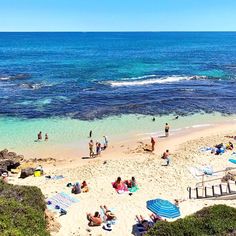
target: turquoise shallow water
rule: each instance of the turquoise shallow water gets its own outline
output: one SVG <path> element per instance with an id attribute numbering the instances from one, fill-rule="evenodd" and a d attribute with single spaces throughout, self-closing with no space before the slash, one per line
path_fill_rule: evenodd
<path id="1" fill-rule="evenodd" d="M 134 137 L 138 140 L 146 139 L 152 136 L 156 137 L 164 134 L 164 126 L 167 121 L 170 124 L 172 133 L 182 131 L 189 128 L 199 128 L 223 121 L 228 122 L 236 119 L 236 116 L 222 116 L 219 114 L 196 114 L 191 116 L 181 117 L 177 120 L 173 120 L 174 116 L 165 116 L 157 117 L 155 122 L 152 121 L 152 116 L 134 115 L 115 116 L 93 121 L 84 121 L 73 119 L 32 119 L 0 118 L 0 133 L 4 135 L 0 135 L 0 149 L 7 148 L 11 150 L 24 152 L 25 149 L 32 149 L 40 147 L 41 148 L 47 147 L 43 145 L 57 145 L 68 148 L 77 146 L 78 150 L 82 146 L 87 148 L 88 136 L 90 130 L 93 130 L 93 139 L 102 142 L 103 140 L 103 135 L 107 135 L 110 142 L 114 144 L 118 141 L 127 141 L 133 139 Z M 39 143 L 33 141 L 36 140 L 38 131 L 43 131 L 43 134 L 48 133 L 49 137 L 49 143 L 44 142 Z"/>

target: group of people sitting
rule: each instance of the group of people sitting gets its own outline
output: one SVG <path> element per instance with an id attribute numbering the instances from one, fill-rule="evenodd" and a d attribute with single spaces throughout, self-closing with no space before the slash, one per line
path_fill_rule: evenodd
<path id="1" fill-rule="evenodd" d="M 112 224 L 114 224 L 117 218 L 114 213 L 110 210 L 108 208 L 105 204 L 104 206 L 100 206 L 100 213 L 97 211 L 96 211 L 93 216 L 91 213 L 87 213 L 87 218 L 89 222 L 88 225 L 91 226 L 100 226 L 104 223 L 103 229 L 110 231 L 112 230 Z"/>
<path id="2" fill-rule="evenodd" d="M 211 149 L 211 153 L 217 155 L 223 154 L 226 150 L 233 150 L 234 146 L 232 142 L 229 141 L 225 146 L 223 143 L 222 143 L 215 145 L 214 148 Z"/>
<path id="3" fill-rule="evenodd" d="M 132 177 L 131 180 L 128 180 L 122 181 L 121 177 L 118 177 L 116 181 L 111 185 L 113 185 L 113 189 L 114 187 L 118 193 L 121 193 L 129 191 L 129 188 L 132 188 L 137 186 L 137 183 L 135 177 Z"/>
<path id="4" fill-rule="evenodd" d="M 70 183 L 66 185 L 69 187 L 72 185 L 72 190 L 70 191 L 74 194 L 80 194 L 82 192 L 88 192 L 89 190 L 88 186 L 86 182 L 87 181 L 83 181 L 81 185 L 80 184 L 79 182 L 75 182 L 77 183 L 73 185 Z"/>

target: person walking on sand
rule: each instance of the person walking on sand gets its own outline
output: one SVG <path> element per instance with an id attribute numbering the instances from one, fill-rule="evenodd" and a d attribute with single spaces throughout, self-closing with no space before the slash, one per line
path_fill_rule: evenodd
<path id="1" fill-rule="evenodd" d="M 92 130 L 90 130 L 89 134 L 89 138 L 93 137 L 92 136 Z"/>
<path id="2" fill-rule="evenodd" d="M 155 148 L 155 141 L 153 137 L 151 137 L 151 151 L 153 152 Z"/>
<path id="3" fill-rule="evenodd" d="M 163 153 L 162 158 L 162 159 L 166 160 L 166 165 L 167 167 L 170 163 L 170 161 L 169 154 L 170 156 L 169 150 L 167 150 Z"/>
<path id="4" fill-rule="evenodd" d="M 168 137 L 169 135 L 169 131 L 170 127 L 169 127 L 168 123 L 166 123 L 165 128 L 165 136 Z"/>
<path id="5" fill-rule="evenodd" d="M 45 137 L 45 141 L 48 141 L 48 134 L 46 132 Z"/>
<path id="6" fill-rule="evenodd" d="M 42 134 L 41 130 L 38 134 L 38 141 L 41 141 L 42 139 Z"/>
<path id="7" fill-rule="evenodd" d="M 89 153 L 90 157 L 90 158 L 94 157 L 94 153 L 93 148 L 94 145 L 93 140 L 90 140 L 89 145 L 89 149 L 90 155 Z"/>

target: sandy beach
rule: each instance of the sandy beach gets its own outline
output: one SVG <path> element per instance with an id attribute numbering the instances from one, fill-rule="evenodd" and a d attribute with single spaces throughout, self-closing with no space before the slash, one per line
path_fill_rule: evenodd
<path id="1" fill-rule="evenodd" d="M 89 192 L 73 196 L 80 201 L 68 208 L 68 213 L 60 218 L 57 214 L 56 218 L 61 225 L 60 231 L 51 234 L 56 236 L 75 235 L 132 235 L 133 227 L 136 223 L 135 216 L 141 214 L 147 219 L 151 213 L 146 207 L 146 201 L 151 199 L 162 198 L 174 202 L 174 199 L 184 200 L 180 205 L 181 217 L 191 214 L 205 206 L 223 203 L 232 206 L 236 206 L 236 200 L 200 200 L 188 199 L 188 195 L 187 186 L 195 187 L 197 182 L 201 182 L 201 178 L 195 178 L 189 171 L 188 167 L 200 167 L 208 165 L 212 166 L 214 171 L 222 170 L 228 167 L 236 167 L 227 160 L 232 155 L 232 151 L 228 151 L 222 155 L 218 156 L 214 155 L 209 152 L 203 152 L 199 150 L 202 147 L 213 146 L 220 143 L 227 143 L 231 141 L 236 144 L 235 140 L 223 136 L 236 134 L 236 125 L 234 120 L 230 123 L 219 123 L 212 126 L 198 128 L 178 133 L 167 138 L 158 138 L 155 153 L 145 152 L 142 148 L 145 143 L 150 144 L 149 137 L 143 140 L 138 139 L 118 144 L 110 143 L 108 149 L 102 153 L 101 157 L 93 159 L 72 158 L 61 160 L 61 158 L 50 164 L 43 163 L 43 167 L 46 175 L 63 175 L 65 178 L 58 180 L 53 180 L 47 179 L 43 176 L 37 178 L 32 176 L 25 179 L 20 179 L 13 175 L 9 177 L 9 182 L 22 185 L 35 185 L 41 189 L 46 198 L 50 197 L 60 192 L 70 193 L 72 189 L 65 186 L 69 183 L 81 182 L 86 179 L 89 187 Z M 89 228 L 86 216 L 87 212 L 93 213 L 99 210 L 100 205 L 106 205 L 114 212 L 117 217 L 117 221 L 111 232 L 107 232 L 100 227 Z M 119 176 L 124 180 L 135 176 L 140 189 L 131 196 L 127 194 L 117 194 L 111 184 Z M 171 161 L 170 166 L 163 166 L 166 162 L 160 157 L 165 149 L 169 149 L 171 153 Z M 218 174 L 217 178 L 222 177 L 222 174 Z"/>

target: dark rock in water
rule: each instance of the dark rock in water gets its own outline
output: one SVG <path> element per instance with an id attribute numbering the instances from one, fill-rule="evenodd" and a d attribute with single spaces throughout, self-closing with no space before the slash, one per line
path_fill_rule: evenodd
<path id="1" fill-rule="evenodd" d="M 27 79 L 31 77 L 30 74 L 26 74 L 22 73 L 23 74 L 18 74 L 10 76 L 9 75 L 10 80 L 14 80 Z"/>
<path id="2" fill-rule="evenodd" d="M 34 170 L 36 169 L 32 168 L 25 168 L 27 169 L 22 169 L 21 172 L 20 178 L 25 178 L 34 174 Z"/>
<path id="3" fill-rule="evenodd" d="M 23 83 L 25 84 L 21 84 L 20 87 L 26 89 L 33 89 L 34 90 L 39 89 L 43 86 L 41 84 L 27 83 Z"/>

